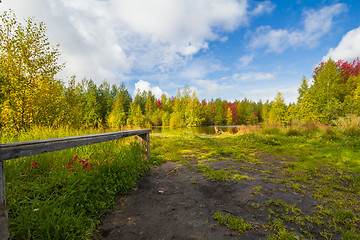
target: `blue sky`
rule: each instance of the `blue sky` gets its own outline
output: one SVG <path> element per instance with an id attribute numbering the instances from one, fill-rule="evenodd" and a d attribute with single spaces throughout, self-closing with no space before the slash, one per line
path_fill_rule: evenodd
<path id="1" fill-rule="evenodd" d="M 72 75 L 76 75 L 79 82 L 84 76 L 100 84 L 104 79 L 112 84 L 124 82 L 131 93 L 137 88 L 141 90 L 150 90 L 158 96 L 164 93 L 174 97 L 178 89 L 182 89 L 186 86 L 196 91 L 198 98 L 207 100 L 219 98 L 232 101 L 247 98 L 255 101 L 273 99 L 280 90 L 288 103 L 296 101 L 298 88 L 303 75 L 311 81 L 313 68 L 321 61 L 329 58 L 351 60 L 360 56 L 360 0 L 330 1 L 296 0 L 292 1 L 232 0 L 34 0 L 2 0 L 0 7 L 1 12 L 12 8 L 19 18 L 35 17 L 36 20 L 45 22 L 48 29 L 47 34 L 52 44 L 60 44 L 61 61 L 66 63 L 66 68 L 57 76 L 65 81 Z"/>

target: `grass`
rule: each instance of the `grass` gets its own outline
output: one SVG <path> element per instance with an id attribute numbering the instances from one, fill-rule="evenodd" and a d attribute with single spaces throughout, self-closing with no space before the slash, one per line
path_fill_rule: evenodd
<path id="1" fill-rule="evenodd" d="M 266 222 L 260 223 L 268 233 L 268 239 L 360 239 L 360 139 L 356 134 L 355 130 L 347 131 L 343 124 L 331 128 L 315 124 L 308 124 L 302 127 L 272 128 L 268 127 L 256 133 L 230 135 L 225 134 L 214 137 L 193 136 L 181 132 L 156 136 L 152 140 L 152 154 L 160 161 L 176 161 L 181 162 L 204 174 L 207 179 L 213 181 L 241 181 L 258 180 L 250 177 L 242 171 L 257 171 L 262 173 L 261 179 L 270 181 L 276 184 L 283 184 L 280 192 L 289 192 L 304 199 L 309 198 L 314 199 L 314 206 L 305 210 L 295 204 L 290 204 L 285 200 L 271 199 L 261 204 L 252 204 L 259 215 L 264 216 Z M 251 194 L 253 198 L 261 198 L 267 189 L 255 185 Z M 225 162 L 232 163 L 237 168 L 219 167 L 219 162 Z M 215 219 L 221 219 L 221 224 L 229 225 L 224 219 L 230 217 L 220 216 L 218 212 Z M 349 127 L 353 129 L 354 124 Z"/>
<path id="2" fill-rule="evenodd" d="M 124 193 L 133 188 L 140 177 L 151 168 L 151 163 L 144 160 L 143 146 L 139 144 L 132 138 L 112 141 L 60 151 L 5 161 L 6 195 L 10 234 L 12 239 L 87 239 L 96 235 L 101 216 L 107 213 L 114 206 L 117 196 Z M 16 141 L 21 141 L 88 134 L 95 132 L 72 132 L 66 129 L 56 131 L 36 129 L 32 132 L 24 134 L 12 139 L 3 139 L 3 142 Z"/>
<path id="3" fill-rule="evenodd" d="M 309 198 L 314 199 L 314 205 L 305 211 L 299 204 L 290 203 L 285 200 L 274 199 L 248 204 L 264 221 L 256 224 L 263 230 L 249 228 L 254 224 L 248 219 L 217 213 L 213 216 L 219 223 L 240 232 L 265 230 L 269 239 L 360 239 L 360 139 L 353 130 L 347 131 L 343 125 L 332 128 L 309 124 L 300 128 L 266 128 L 256 133 L 230 135 L 226 134 L 215 137 L 201 137 L 188 132 L 173 131 L 162 134 L 153 135 L 151 139 L 151 161 L 145 162 L 142 147 L 132 139 L 124 139 L 13 160 L 5 162 L 7 208 L 8 208 L 10 231 L 12 239 L 87 239 L 96 235 L 100 218 L 114 206 L 117 195 L 132 189 L 138 180 L 152 165 L 170 161 L 180 162 L 203 174 L 210 181 L 240 181 L 255 182 L 250 193 L 252 199 L 262 199 L 265 193 L 272 189 L 266 189 L 259 184 L 260 180 L 280 184 L 282 193 L 291 193 L 304 199 Z M 13 138 L 2 138 L 2 142 L 22 141 L 89 134 L 95 132 L 75 131 L 68 129 L 60 129 L 56 131 L 49 129 L 34 129 L 33 131 Z M 256 177 L 252 178 L 251 172 L 257 172 Z"/>
<path id="4" fill-rule="evenodd" d="M 225 215 L 219 212 L 216 212 L 213 216 L 214 219 L 221 225 L 221 224 L 225 225 L 230 229 L 234 230 L 240 233 L 245 233 L 249 230 L 253 229 L 253 228 L 252 224 L 249 223 L 244 221 L 244 219 L 237 217 L 231 216 L 233 215 L 227 214 Z"/>

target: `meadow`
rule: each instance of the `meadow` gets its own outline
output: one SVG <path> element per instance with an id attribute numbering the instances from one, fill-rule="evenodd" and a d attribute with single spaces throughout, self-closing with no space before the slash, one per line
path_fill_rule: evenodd
<path id="1" fill-rule="evenodd" d="M 236 207 L 231 211 L 223 211 L 213 208 L 212 219 L 216 221 L 219 228 L 227 227 L 241 236 L 253 236 L 270 239 L 360 239 L 360 139 L 356 128 L 331 127 L 317 124 L 309 124 L 299 127 L 280 127 L 268 126 L 234 134 L 228 133 L 217 135 L 203 135 L 184 130 L 168 130 L 151 135 L 151 160 L 145 161 L 143 146 L 132 138 L 113 141 L 18 159 L 5 162 L 6 186 L 6 196 L 11 239 L 92 239 L 102 235 L 98 228 L 102 218 L 111 211 L 120 196 L 135 188 L 137 183 L 153 166 L 168 162 L 176 162 L 203 176 L 210 183 L 226 182 L 242 184 L 251 188 L 245 200 L 248 214 L 236 214 Z M 36 128 L 31 131 L 20 135 L 16 138 L 1 139 L 4 142 L 22 141 L 89 134 L 100 131 L 74 131 L 66 128 L 55 130 L 48 128 Z M 189 182 L 189 186 L 199 184 L 196 180 Z"/>

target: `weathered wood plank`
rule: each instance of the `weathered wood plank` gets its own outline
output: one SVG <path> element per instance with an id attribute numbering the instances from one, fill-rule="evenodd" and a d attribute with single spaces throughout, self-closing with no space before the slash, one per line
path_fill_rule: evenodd
<path id="1" fill-rule="evenodd" d="M 8 221 L 6 205 L 5 192 L 5 181 L 4 168 L 4 164 L 1 160 L 0 162 L 0 238 L 1 240 L 5 239 L 4 240 L 10 239 L 9 238 Z"/>
<path id="2" fill-rule="evenodd" d="M 0 144 L 0 161 L 17 158 L 39 154 L 43 153 L 50 152 L 72 148 L 97 143 L 118 139 L 132 136 L 149 134 L 151 131 L 151 129 L 144 129 L 140 130 L 136 130 L 124 131 L 90 135 L 71 137 L 52 139 L 32 141 L 11 143 L 5 144 Z M 148 155 L 150 152 L 148 150 Z"/>

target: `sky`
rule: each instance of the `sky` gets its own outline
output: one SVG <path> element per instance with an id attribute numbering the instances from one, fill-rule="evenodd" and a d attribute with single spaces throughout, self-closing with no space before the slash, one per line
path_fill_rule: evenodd
<path id="1" fill-rule="evenodd" d="M 187 87 L 196 92 L 198 98 L 209 100 L 219 98 L 230 101 L 248 99 L 255 101 L 273 100 L 280 91 L 288 104 L 296 101 L 302 76 L 312 81 L 312 72 L 319 62 L 330 58 L 351 61 L 360 56 L 360 0 L 339 1 L 331 0 L 272 0 L 102 0 L 2 0 L 0 4 L 0 13 L 12 9 L 19 19 L 33 18 L 46 24 L 48 40 L 54 45 L 58 44 L 61 55 L 59 61 L 65 63 L 65 68 L 56 76 L 66 82 L 74 74 L 79 82 L 85 77 L 100 85 L 105 80 L 111 84 L 124 84 L 133 96 L 136 90 L 151 91 L 159 98 L 164 93 L 170 96 L 176 96 L 177 90 Z"/>

